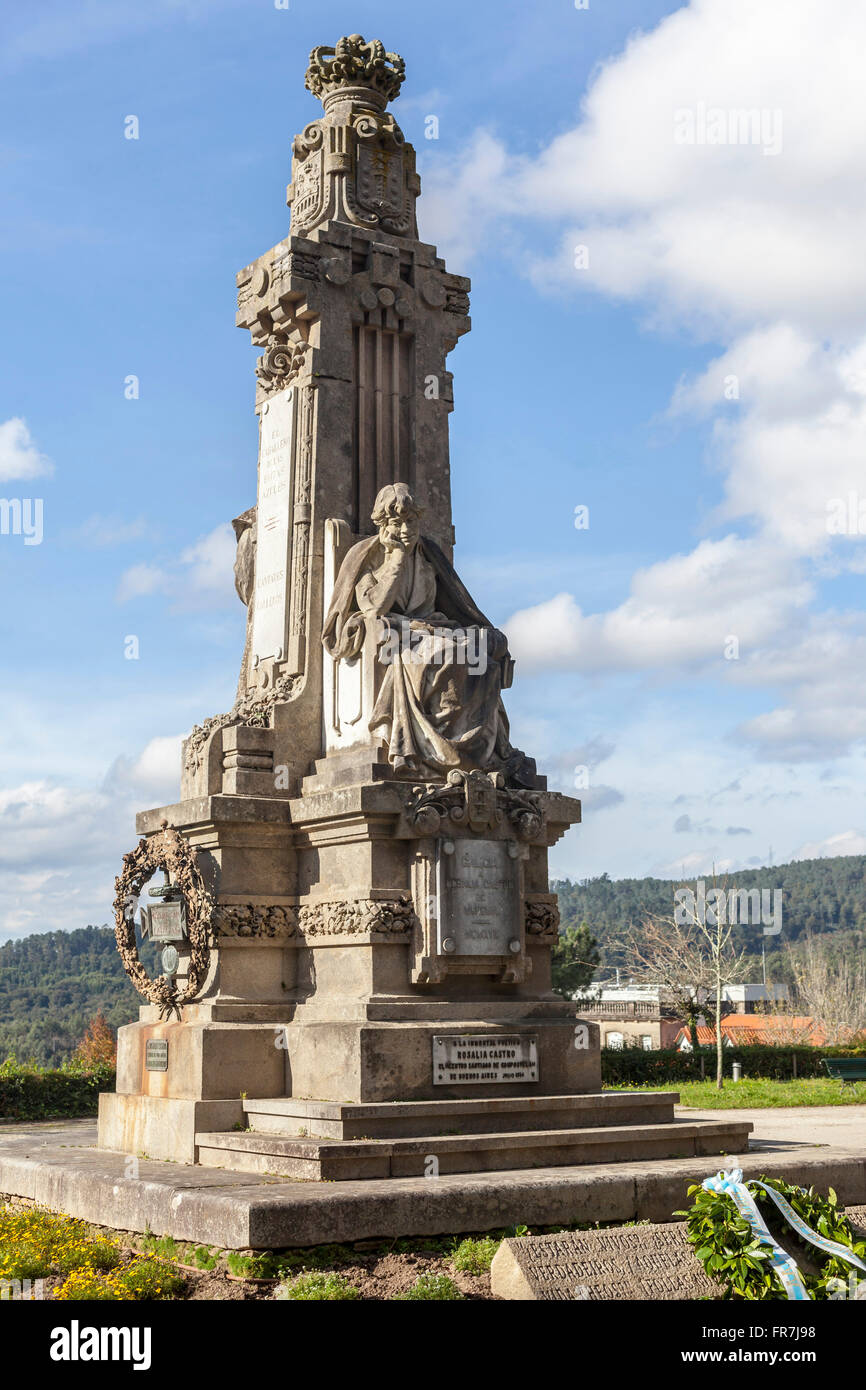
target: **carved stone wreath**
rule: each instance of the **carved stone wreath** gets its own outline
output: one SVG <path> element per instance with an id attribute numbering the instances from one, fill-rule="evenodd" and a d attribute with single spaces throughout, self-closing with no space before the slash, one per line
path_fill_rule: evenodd
<path id="1" fill-rule="evenodd" d="M 276 704 L 289 700 L 301 679 L 296 676 L 283 676 L 266 691 L 255 689 L 237 700 L 232 710 L 227 713 L 210 717 L 194 727 L 185 745 L 185 770 L 195 773 L 201 764 L 208 738 L 216 729 L 244 725 L 254 727 L 271 727 L 273 711 Z"/>
<path id="2" fill-rule="evenodd" d="M 206 976 L 210 957 L 209 936 L 214 903 L 195 861 L 195 852 L 179 833 L 164 823 L 161 831 L 149 839 L 142 839 L 135 850 L 123 856 L 123 871 L 115 880 L 115 937 L 124 968 L 137 991 L 158 1008 L 162 1019 L 175 1013 L 180 1018 L 180 1008 L 198 995 Z M 172 884 L 180 890 L 184 904 L 190 948 L 190 956 L 186 986 L 179 992 L 175 981 L 163 975 L 151 980 L 138 956 L 134 916 L 136 904 L 147 882 L 160 869 L 167 873 Z"/>

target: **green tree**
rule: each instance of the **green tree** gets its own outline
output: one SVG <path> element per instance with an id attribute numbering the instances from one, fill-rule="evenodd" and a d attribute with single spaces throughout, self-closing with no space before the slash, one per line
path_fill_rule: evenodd
<path id="1" fill-rule="evenodd" d="M 554 992 L 566 998 L 570 998 L 583 989 L 591 982 L 600 959 L 595 938 L 591 934 L 588 924 L 584 921 L 577 926 L 569 926 L 560 934 L 551 954 L 552 986 Z"/>

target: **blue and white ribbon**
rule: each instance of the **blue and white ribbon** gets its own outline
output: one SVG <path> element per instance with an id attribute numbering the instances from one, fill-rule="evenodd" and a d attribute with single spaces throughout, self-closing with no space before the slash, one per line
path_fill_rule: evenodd
<path id="1" fill-rule="evenodd" d="M 758 1241 L 770 1248 L 770 1264 L 778 1276 L 789 1301 L 809 1301 L 810 1296 L 794 1259 L 778 1243 L 769 1230 L 748 1187 L 744 1182 L 742 1170 L 734 1169 L 729 1172 L 721 1171 L 713 1177 L 705 1179 L 702 1185 L 707 1190 L 730 1196 Z M 780 1193 L 758 1180 L 751 1180 L 753 1186 L 761 1188 L 771 1199 L 791 1226 L 802 1238 L 828 1254 L 836 1256 L 866 1272 L 866 1265 L 848 1248 L 830 1240 L 811 1230 Z"/>

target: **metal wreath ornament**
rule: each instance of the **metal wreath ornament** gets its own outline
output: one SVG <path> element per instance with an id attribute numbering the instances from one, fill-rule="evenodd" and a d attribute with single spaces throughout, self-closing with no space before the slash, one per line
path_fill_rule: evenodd
<path id="1" fill-rule="evenodd" d="M 115 881 L 115 938 L 124 968 L 137 991 L 160 1010 L 160 1019 L 175 1014 L 179 1017 L 181 1006 L 192 1001 L 202 988 L 208 969 L 210 956 L 210 933 L 214 902 L 195 861 L 196 852 L 178 832 L 163 822 L 161 830 L 149 839 L 141 839 L 135 850 L 123 856 L 123 870 Z M 189 970 L 185 987 L 179 992 L 173 978 L 163 975 L 152 980 L 139 959 L 135 923 L 135 908 L 145 885 L 158 870 L 163 870 L 181 894 L 184 906 L 190 950 Z"/>

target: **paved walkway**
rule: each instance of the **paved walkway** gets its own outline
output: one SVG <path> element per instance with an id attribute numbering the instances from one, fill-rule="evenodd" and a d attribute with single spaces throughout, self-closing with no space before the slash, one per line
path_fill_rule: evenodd
<path id="1" fill-rule="evenodd" d="M 707 1119 L 734 1115 L 753 1123 L 752 1146 L 757 1141 L 783 1142 L 789 1144 L 828 1145 L 860 1155 L 866 1155 L 866 1105 L 848 1105 L 844 1106 L 788 1107 L 777 1107 L 728 1110 L 707 1110 L 680 1106 L 676 1107 L 676 1114 L 684 1119 Z"/>

